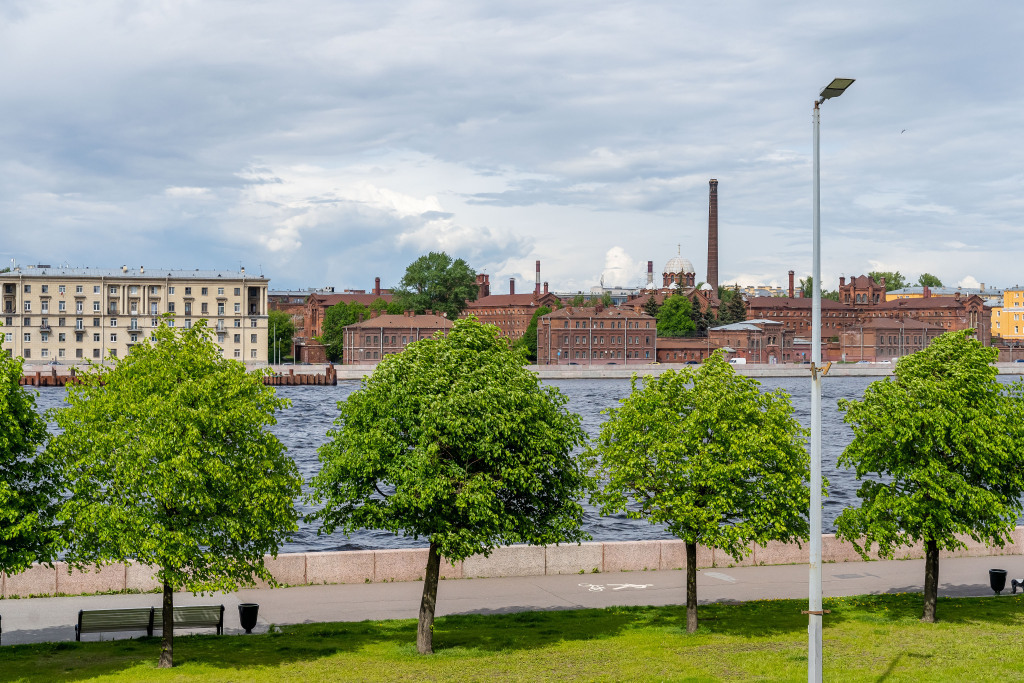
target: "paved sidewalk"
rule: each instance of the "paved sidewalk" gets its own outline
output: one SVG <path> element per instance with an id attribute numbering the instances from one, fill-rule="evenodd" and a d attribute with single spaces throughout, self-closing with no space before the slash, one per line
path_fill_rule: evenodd
<path id="1" fill-rule="evenodd" d="M 486 614 L 555 609 L 592 608 L 619 605 L 672 605 L 685 603 L 685 571 L 655 571 L 570 575 L 448 580 L 439 583 L 437 616 L 468 613 Z M 274 624 L 381 619 L 416 618 L 423 582 L 408 582 L 294 587 L 269 590 L 246 590 L 203 597 L 184 593 L 175 594 L 175 604 L 225 604 L 225 633 L 243 633 L 238 622 L 237 604 L 244 602 L 260 603 L 259 633 Z M 160 606 L 160 594 L 142 594 L 0 600 L 4 645 L 38 642 L 74 640 L 74 627 L 79 609 Z M 786 598 L 807 599 L 808 570 L 806 565 L 700 569 L 698 573 L 698 596 L 701 603 Z M 831 563 L 823 566 L 823 595 L 832 596 L 922 591 L 924 560 Z M 1011 578 L 1024 579 L 1024 559 L 1021 555 L 943 559 L 940 564 L 940 596 L 992 596 L 988 583 L 988 568 L 1007 569 L 1007 595 Z M 84 640 L 127 638 L 137 634 L 86 634 Z"/>

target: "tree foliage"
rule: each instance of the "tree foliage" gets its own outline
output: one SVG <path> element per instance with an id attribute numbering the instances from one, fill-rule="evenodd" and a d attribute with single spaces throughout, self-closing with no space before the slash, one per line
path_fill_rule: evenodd
<path id="1" fill-rule="evenodd" d="M 52 459 L 38 451 L 47 438 L 46 423 L 36 411 L 34 395 L 19 385 L 23 367 L 21 358 L 12 358 L 0 350 L 0 571 L 15 574 L 27 568 L 34 562 L 50 563 L 60 542 L 55 523 L 60 481 Z"/>
<path id="2" fill-rule="evenodd" d="M 905 277 L 898 271 L 893 272 L 887 271 L 872 271 L 867 274 L 876 284 L 881 284 L 884 277 L 885 283 L 884 285 L 887 292 L 905 288 L 909 284 Z"/>
<path id="3" fill-rule="evenodd" d="M 277 310 L 270 310 L 268 317 L 268 330 L 269 334 L 268 355 L 268 362 L 273 363 L 286 358 L 290 358 L 292 354 L 292 342 L 296 329 L 291 315 L 283 311 Z"/>
<path id="4" fill-rule="evenodd" d="M 747 308 L 742 295 L 737 289 L 720 289 L 721 305 L 719 309 L 718 324 L 728 324 L 745 321 L 747 318 Z"/>
<path id="5" fill-rule="evenodd" d="M 341 302 L 329 307 L 324 314 L 320 342 L 326 347 L 325 352 L 328 359 L 334 362 L 339 362 L 343 359 L 344 343 L 344 327 L 359 321 L 360 317 L 368 318 L 370 309 L 358 302 L 354 301 L 349 303 Z"/>
<path id="6" fill-rule="evenodd" d="M 609 409 L 598 438 L 589 448 L 585 457 L 605 486 L 590 499 L 605 514 L 624 512 L 629 516 L 664 525 L 687 545 L 687 624 L 690 632 L 697 628 L 696 544 L 722 549 L 738 560 L 749 552 L 749 544 L 807 539 L 809 494 L 805 483 L 809 476 L 809 458 L 804 448 L 805 431 L 795 419 L 788 395 L 781 390 L 761 394 L 755 380 L 737 375 L 718 350 L 695 371 L 687 368 L 644 379 L 640 388 L 634 375 L 631 394 L 617 408 Z"/>
<path id="7" fill-rule="evenodd" d="M 875 542 L 881 555 L 891 557 L 896 548 L 922 542 L 926 553 L 924 621 L 934 621 L 938 582 L 939 551 L 965 547 L 956 533 L 1000 546 L 1007 542 L 1022 511 L 1021 497 L 1024 492 L 1024 457 L 1019 446 L 1024 439 L 1024 390 L 1020 382 L 1008 386 L 998 383 L 993 365 L 999 352 L 967 337 L 973 330 L 943 333 L 922 351 L 899 359 L 893 377 L 870 384 L 861 401 L 842 400 L 838 403 L 854 433 L 854 439 L 841 455 L 840 464 L 855 469 L 858 480 L 864 480 L 857 493 L 861 506 L 844 510 L 836 521 L 837 533 L 852 542 L 862 554 Z"/>
<path id="8" fill-rule="evenodd" d="M 539 318 L 550 313 L 551 309 L 546 306 L 540 306 L 534 313 L 523 336 L 515 342 L 515 347 L 523 350 L 528 360 L 532 361 L 536 361 L 537 357 L 537 330 Z"/>
<path id="9" fill-rule="evenodd" d="M 689 335 L 695 331 L 696 326 L 691 316 L 692 306 L 691 300 L 681 293 L 676 293 L 666 298 L 658 312 L 657 321 L 657 327 L 658 335 L 662 337 L 680 337 Z"/>
<path id="10" fill-rule="evenodd" d="M 800 279 L 799 284 L 802 298 L 813 298 L 813 277 L 809 276 L 805 279 Z M 822 299 L 827 299 L 835 301 L 839 301 L 839 292 L 836 290 L 826 290 L 822 289 L 821 294 Z"/>
<path id="11" fill-rule="evenodd" d="M 454 259 L 443 252 L 431 252 L 419 258 L 408 266 L 405 274 L 394 292 L 394 300 L 399 305 L 401 310 L 414 310 L 418 315 L 428 310 L 433 310 L 446 313 L 450 320 L 456 319 L 465 309 L 468 301 L 475 301 L 477 297 L 476 272 L 462 259 Z"/>
<path id="12" fill-rule="evenodd" d="M 582 308 L 586 305 L 587 301 L 580 292 L 573 297 L 571 302 L 571 306 L 578 308 Z"/>
<path id="13" fill-rule="evenodd" d="M 578 416 L 564 409 L 568 399 L 554 387 L 544 386 L 523 365 L 523 356 L 510 348 L 495 326 L 482 325 L 472 317 L 456 321 L 447 336 L 439 335 L 409 345 L 403 353 L 385 357 L 357 391 L 339 404 L 340 414 L 319 453 L 322 469 L 312 482 L 313 500 L 325 506 L 310 518 L 322 520 L 322 533 L 370 528 L 428 540 L 429 548 L 417 641 L 419 652 L 432 652 L 432 627 L 440 557 L 455 561 L 511 543 L 545 544 L 581 540 L 582 507 L 577 503 L 590 481 L 572 452 L 585 438 Z"/>
<path id="14" fill-rule="evenodd" d="M 660 308 L 655 294 L 652 290 L 649 294 L 648 298 L 645 303 L 643 308 L 645 313 L 653 317 L 657 317 L 657 314 Z"/>
<path id="15" fill-rule="evenodd" d="M 262 382 L 262 373 L 247 374 L 243 364 L 223 357 L 202 320 L 189 329 L 158 327 L 154 342 L 139 344 L 111 367 L 94 366 L 80 375 L 82 383 L 67 385 L 67 407 L 48 414 L 63 432 L 50 441 L 49 451 L 61 465 L 71 491 L 59 514 L 68 543 L 64 558 L 74 566 L 134 561 L 152 566 L 164 589 L 164 632 L 160 666 L 173 665 L 173 591 L 180 588 L 194 592 L 233 590 L 258 578 L 274 583 L 264 564 L 264 554 L 274 554 L 298 524 L 294 500 L 301 490 L 301 477 L 283 445 L 266 428 L 275 423 L 274 413 L 290 404 Z"/>
<path id="16" fill-rule="evenodd" d="M 927 287 L 931 288 L 938 287 L 942 287 L 943 285 L 942 281 L 936 276 L 929 273 L 923 273 L 918 277 L 917 285 L 921 287 Z"/>

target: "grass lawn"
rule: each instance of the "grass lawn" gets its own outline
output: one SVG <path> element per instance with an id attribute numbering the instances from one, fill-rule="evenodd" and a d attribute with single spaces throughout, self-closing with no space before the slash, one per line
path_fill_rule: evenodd
<path id="1" fill-rule="evenodd" d="M 639 607 L 443 617 L 435 622 L 435 655 L 423 657 L 416 654 L 414 620 L 296 625 L 266 635 L 181 637 L 175 640 L 175 669 L 157 670 L 158 637 L 89 643 L 70 642 L 0 647 L 0 680 L 262 681 L 503 680 L 806 680 L 807 617 L 801 614 L 806 601 L 781 600 L 700 606 L 700 631 L 687 635 L 683 607 Z M 939 624 L 920 624 L 921 597 L 918 593 L 826 599 L 824 662 L 826 680 L 847 681 L 971 681 L 1024 679 L 1024 596 L 939 599 Z"/>

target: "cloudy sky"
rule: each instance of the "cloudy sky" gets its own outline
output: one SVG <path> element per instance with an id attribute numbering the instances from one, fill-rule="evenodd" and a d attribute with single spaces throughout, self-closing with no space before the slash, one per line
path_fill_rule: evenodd
<path id="1" fill-rule="evenodd" d="M 722 282 L 783 284 L 789 268 L 804 276 L 811 268 L 811 116 L 814 97 L 835 75 L 858 79 L 845 95 L 822 106 L 822 214 L 824 283 L 876 269 L 936 274 L 947 284 L 1009 285 L 1024 282 L 1024 82 L 1020 72 L 1024 3 L 874 0 L 845 3 L 726 0 L 720 2 L 567 0 L 367 2 L 312 0 L 0 0 L 0 265 L 40 263 L 106 267 L 261 269 L 276 289 L 314 287 L 367 288 L 379 274 L 385 286 L 395 284 L 410 261 L 430 250 L 443 250 L 490 274 L 495 292 L 506 292 L 510 276 L 532 285 L 535 258 L 555 291 L 641 281 L 649 258 L 657 271 L 680 250 L 705 277 L 708 179 L 719 179 Z"/>

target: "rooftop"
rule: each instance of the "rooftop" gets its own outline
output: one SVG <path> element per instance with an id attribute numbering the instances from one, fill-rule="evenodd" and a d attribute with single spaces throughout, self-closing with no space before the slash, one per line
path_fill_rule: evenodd
<path id="1" fill-rule="evenodd" d="M 37 277 L 79 277 L 96 278 L 163 279 L 232 279 L 269 280 L 262 275 L 245 274 L 244 269 L 238 271 L 194 269 L 190 270 L 153 268 L 148 270 L 144 267 L 132 268 L 125 266 L 118 268 L 78 268 L 44 265 L 31 265 L 29 266 L 17 266 L 7 273 L 1 273 L 0 277 L 32 278 Z"/>

